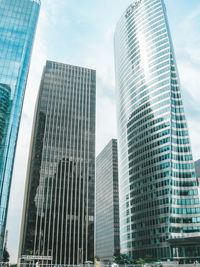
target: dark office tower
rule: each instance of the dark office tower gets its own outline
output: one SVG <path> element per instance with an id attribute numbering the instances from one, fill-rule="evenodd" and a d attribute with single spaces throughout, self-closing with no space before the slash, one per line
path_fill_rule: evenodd
<path id="1" fill-rule="evenodd" d="M 18 132 L 25 90 L 29 67 L 35 31 L 39 13 L 40 5 L 40 0 L 0 0 L 0 262 L 2 259 L 2 253 L 7 215 L 8 204 L 12 173 Z"/>
<path id="2" fill-rule="evenodd" d="M 119 172 L 120 204 L 121 252 L 132 254 L 134 258 L 145 258 L 150 260 L 159 259 L 181 259 L 185 261 L 200 256 L 199 242 L 200 232 L 200 211 L 199 196 L 189 138 L 176 62 L 166 14 L 166 9 L 163 0 L 136 0 L 128 7 L 118 22 L 115 34 L 116 77 L 118 97 Z"/>
<path id="3" fill-rule="evenodd" d="M 115 253 L 118 253 L 120 249 L 119 228 L 119 210 L 118 175 L 118 167 L 117 144 L 117 140 L 113 138 L 98 156 L 96 160 L 96 255 L 102 259 L 107 260 L 112 260 Z"/>
<path id="4" fill-rule="evenodd" d="M 95 104 L 96 82 L 96 71 L 85 68 L 47 61 L 43 74 L 37 102 L 28 167 L 26 184 L 19 253 L 19 259 L 23 255 L 27 255 L 52 256 L 52 261 L 48 263 L 59 264 L 74 264 L 81 263 L 88 260 L 93 260 L 94 254 L 94 204 L 95 182 Z"/>

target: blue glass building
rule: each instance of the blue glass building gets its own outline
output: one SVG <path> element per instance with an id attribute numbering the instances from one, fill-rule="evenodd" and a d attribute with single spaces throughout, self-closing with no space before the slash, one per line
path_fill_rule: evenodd
<path id="1" fill-rule="evenodd" d="M 27 79 L 34 36 L 40 8 L 40 0 L 0 0 L 0 258 L 1 260 L 7 214 L 8 203 L 11 181 L 18 132 L 24 96 Z"/>
<path id="2" fill-rule="evenodd" d="M 170 32 L 168 24 L 164 0 L 137 0 L 132 3 L 123 14 L 116 27 L 115 38 L 116 77 L 118 97 L 119 179 L 120 197 L 120 236 L 122 253 L 130 253 L 135 258 L 142 258 L 151 260 L 162 259 L 174 259 L 188 262 L 200 257 L 199 239 L 200 235 L 200 207 L 199 190 L 197 184 L 186 119 L 181 94 L 181 89 Z"/>

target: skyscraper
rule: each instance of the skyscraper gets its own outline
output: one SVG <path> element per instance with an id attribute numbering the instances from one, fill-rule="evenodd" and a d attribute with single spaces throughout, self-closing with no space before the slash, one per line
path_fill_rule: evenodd
<path id="1" fill-rule="evenodd" d="M 74 264 L 81 263 L 88 260 L 93 260 L 94 254 L 94 215 L 95 171 L 95 104 L 96 82 L 96 72 L 90 69 L 47 61 L 43 74 L 36 108 L 27 174 L 21 232 L 19 254 L 20 259 L 22 255 L 49 256 L 53 259 L 48 263 L 58 264 Z"/>
<path id="2" fill-rule="evenodd" d="M 0 0 L 0 259 L 1 261 L 3 247 L 8 204 L 13 166 L 18 132 L 25 90 L 29 67 L 32 48 L 40 6 L 40 0 Z"/>
<path id="3" fill-rule="evenodd" d="M 198 160 L 194 162 L 195 167 L 195 171 L 198 185 L 200 188 L 200 160 Z"/>
<path id="4" fill-rule="evenodd" d="M 96 255 L 102 259 L 107 260 L 112 260 L 115 253 L 118 253 L 120 249 L 119 226 L 119 202 L 118 179 L 118 168 L 117 141 L 116 139 L 112 139 L 97 157 L 96 162 Z"/>
<path id="5" fill-rule="evenodd" d="M 195 165 L 196 177 L 199 178 L 200 178 L 200 159 L 196 161 L 195 160 Z"/>
<path id="6" fill-rule="evenodd" d="M 118 98 L 119 173 L 120 203 L 120 236 L 122 252 L 132 254 L 134 258 L 161 259 L 181 259 L 185 261 L 200 256 L 199 242 L 200 230 L 200 211 L 199 196 L 187 126 L 181 94 L 180 84 L 170 32 L 166 14 L 166 8 L 163 0 L 136 0 L 129 6 L 120 19 L 117 25 L 115 35 L 115 46 L 116 78 Z"/>

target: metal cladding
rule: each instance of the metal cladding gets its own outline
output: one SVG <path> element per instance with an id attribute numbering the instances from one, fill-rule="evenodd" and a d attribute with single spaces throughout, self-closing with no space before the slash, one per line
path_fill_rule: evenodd
<path id="1" fill-rule="evenodd" d="M 94 258 L 94 214 L 95 158 L 95 116 L 96 72 L 93 70 L 59 63 L 47 61 L 43 74 L 38 99 L 35 116 L 26 185 L 23 218 L 22 222 L 19 258 L 23 255 L 32 255 L 48 257 L 52 257 L 52 261 L 47 260 L 48 263 L 59 264 L 78 264 Z"/>

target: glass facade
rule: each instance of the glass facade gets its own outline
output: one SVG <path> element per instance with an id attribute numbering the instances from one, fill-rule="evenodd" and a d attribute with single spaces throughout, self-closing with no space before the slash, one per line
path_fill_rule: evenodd
<path id="1" fill-rule="evenodd" d="M 118 180 L 118 161 L 117 140 L 113 138 L 97 157 L 96 162 L 96 256 L 100 257 L 100 259 L 108 260 L 112 260 L 115 253 L 118 253 L 120 249 L 119 224 L 119 203 Z"/>
<path id="2" fill-rule="evenodd" d="M 199 178 L 200 178 L 200 160 L 196 160 L 198 161 L 195 161 L 195 167 L 196 177 Z"/>
<path id="3" fill-rule="evenodd" d="M 29 67 L 32 48 L 34 36 L 40 8 L 40 1 L 26 0 L 0 0 L 0 260 L 1 258 L 4 238 L 8 204 L 13 166 L 17 138 L 25 90 Z"/>
<path id="4" fill-rule="evenodd" d="M 73 264 L 82 263 L 88 260 L 93 260 L 94 256 L 94 205 L 95 183 L 95 119 L 96 73 L 94 70 L 48 61 L 47 62 L 43 74 L 36 109 L 29 160 L 25 192 L 24 206 L 21 231 L 19 254 L 19 258 L 24 255 L 52 256 L 52 261 L 47 263 L 60 264 Z"/>
<path id="5" fill-rule="evenodd" d="M 196 236 L 200 236 L 200 201 L 188 131 L 181 94 L 180 84 L 170 32 L 167 20 L 165 4 L 163 0 L 137 0 L 132 3 L 123 14 L 117 25 L 115 35 L 115 51 L 116 77 L 118 100 L 119 171 L 120 205 L 120 228 L 121 252 L 126 253 L 131 253 L 134 258 L 159 259 L 166 259 L 179 258 L 178 250 L 170 246 L 170 240 Z M 187 257 L 187 250 L 180 257 Z"/>

